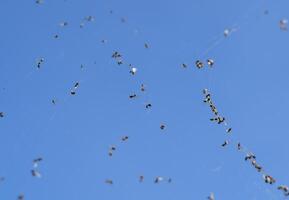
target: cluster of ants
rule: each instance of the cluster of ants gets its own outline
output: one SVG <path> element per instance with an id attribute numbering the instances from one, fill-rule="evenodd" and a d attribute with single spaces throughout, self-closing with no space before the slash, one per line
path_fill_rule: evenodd
<path id="1" fill-rule="evenodd" d="M 207 88 L 203 90 L 204 98 L 203 102 L 209 105 L 210 108 L 214 116 L 214 117 L 210 119 L 210 121 L 214 121 L 218 123 L 219 124 L 224 124 L 226 132 L 227 133 L 231 133 L 232 129 L 230 126 L 228 129 L 228 125 L 226 121 L 225 117 L 221 116 L 212 100 L 211 95 Z M 237 145 L 237 149 L 245 154 L 246 152 L 245 161 L 250 161 L 252 165 L 257 171 L 257 172 L 262 173 L 264 182 L 272 185 L 277 181 L 271 176 L 265 173 L 265 172 L 262 166 L 258 164 L 256 160 L 256 156 L 253 153 L 249 152 L 249 153 L 242 147 L 240 142 L 238 142 Z M 289 196 L 289 190 L 288 186 L 284 185 L 281 185 L 277 187 L 277 189 L 283 191 L 283 192 L 285 196 Z M 228 145 L 230 141 L 226 140 L 221 146 L 224 147 Z M 213 199 L 215 198 L 210 198 Z"/>

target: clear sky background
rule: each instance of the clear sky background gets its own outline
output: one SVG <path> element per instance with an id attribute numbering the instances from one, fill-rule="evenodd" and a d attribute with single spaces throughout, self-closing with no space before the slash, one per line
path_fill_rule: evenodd
<path id="1" fill-rule="evenodd" d="M 276 190 L 277 185 L 272 186 L 265 184 L 261 176 L 231 144 L 224 149 L 220 146 L 226 138 L 223 128 L 209 121 L 211 114 L 209 109 L 203 102 L 202 88 L 209 88 L 219 110 L 228 120 L 233 129 L 233 139 L 245 145 L 256 154 L 258 162 L 276 179 L 278 184 L 289 184 L 288 86 L 289 82 L 289 32 L 281 31 L 278 25 L 280 19 L 289 17 L 289 2 L 285 0 L 244 0 L 240 1 L 224 0 L 171 0 L 120 1 L 114 0 L 46 0 L 41 6 L 32 1 L 0 0 L 0 36 L 0 111 L 4 112 L 5 117 L 0 119 L 0 175 L 6 178 L 0 185 L 0 200 L 14 200 L 22 192 L 27 200 L 76 200 L 111 199 L 130 200 L 164 199 L 168 200 L 185 199 L 205 199 L 213 191 L 217 200 L 251 200 L 284 199 L 282 193 Z M 198 70 L 194 65 L 195 60 L 213 58 L 215 62 L 214 68 Z M 31 176 L 32 160 L 40 156 L 45 160 L 38 166 L 43 177 L 38 179 Z M 114 50 L 123 54 L 125 65 L 118 66 L 111 57 Z M 172 177 L 172 183 L 153 184 L 155 176 Z M 222 40 L 223 29 L 239 27 L 230 37 Z M 96 21 L 87 23 L 82 29 L 78 27 L 85 16 L 93 15 Z M 135 76 L 129 75 L 128 62 L 139 68 Z M 75 96 L 68 94 L 76 81 L 81 84 Z M 108 147 L 113 144 L 118 148 L 112 158 L 108 156 Z M 45 61 L 39 71 L 36 66 L 37 59 L 43 57 Z M 147 88 L 146 93 L 140 93 L 140 86 L 143 82 Z M 114 180 L 113 186 L 103 183 L 106 178 Z M 119 140 L 124 135 L 131 137 L 124 144 Z M 137 182 L 139 175 L 145 175 L 144 183 Z M 127 97 L 136 92 L 138 97 L 132 100 Z M 158 128 L 162 122 L 166 124 L 165 131 Z M 144 105 L 149 102 L 153 107 L 148 111 Z M 67 27 L 58 26 L 63 21 L 69 22 Z M 180 66 L 184 61 L 189 67 L 185 70 Z M 144 43 L 148 43 L 150 48 L 144 49 Z M 51 99 L 56 99 L 56 105 L 52 105 Z M 102 44 L 101 39 L 106 39 L 108 43 Z M 122 17 L 126 19 L 125 23 L 120 22 Z M 263 14 L 265 10 L 269 11 L 268 15 Z M 58 39 L 53 38 L 55 34 L 59 35 Z M 209 52 L 203 55 L 209 47 Z"/>

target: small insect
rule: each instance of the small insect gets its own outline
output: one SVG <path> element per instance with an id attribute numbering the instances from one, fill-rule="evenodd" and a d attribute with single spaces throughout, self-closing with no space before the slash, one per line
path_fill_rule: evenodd
<path id="1" fill-rule="evenodd" d="M 18 195 L 17 199 L 20 200 L 24 200 L 24 196 L 25 195 L 21 194 L 19 195 Z"/>
<path id="2" fill-rule="evenodd" d="M 41 69 L 39 68 L 41 68 L 41 64 L 45 61 L 44 60 L 43 58 L 40 58 L 37 63 L 37 68 Z"/>
<path id="3" fill-rule="evenodd" d="M 137 97 L 137 95 L 135 94 L 133 94 L 128 97 L 131 99 Z"/>
<path id="4" fill-rule="evenodd" d="M 145 85 L 143 84 L 141 84 L 141 90 L 143 93 L 146 89 L 145 90 Z"/>
<path id="5" fill-rule="evenodd" d="M 207 63 L 209 66 L 210 67 L 212 67 L 214 64 L 214 60 L 210 59 L 209 60 L 208 58 Z"/>
<path id="6" fill-rule="evenodd" d="M 203 89 L 203 94 L 205 95 L 209 94 L 209 93 L 208 89 Z"/>
<path id="7" fill-rule="evenodd" d="M 0 112 L 0 117 L 3 118 L 4 116 L 4 112 Z"/>
<path id="8" fill-rule="evenodd" d="M 199 69 L 200 69 L 205 65 L 199 60 L 198 59 L 195 63 L 196 67 Z"/>
<path id="9" fill-rule="evenodd" d="M 225 130 L 227 131 L 225 132 L 230 133 L 232 130 L 232 128 L 229 128 Z"/>
<path id="10" fill-rule="evenodd" d="M 152 104 L 149 103 L 148 104 L 147 103 L 145 107 L 147 108 L 145 109 L 148 109 L 152 107 Z"/>
<path id="11" fill-rule="evenodd" d="M 219 117 L 217 118 L 218 120 L 218 124 L 220 124 L 224 122 L 225 120 L 225 118 L 223 117 Z"/>
<path id="12" fill-rule="evenodd" d="M 215 200 L 214 193 L 211 193 L 210 196 L 207 197 L 208 200 Z"/>
<path id="13" fill-rule="evenodd" d="M 149 46 L 146 42 L 144 45 L 147 50 L 149 47 Z"/>
<path id="14" fill-rule="evenodd" d="M 33 177 L 41 178 L 41 174 L 37 171 L 33 169 L 32 171 L 31 169 L 31 173 Z"/>
<path id="15" fill-rule="evenodd" d="M 224 147 L 228 145 L 229 143 L 229 141 L 227 140 L 225 141 L 224 142 L 221 146 Z"/>
<path id="16" fill-rule="evenodd" d="M 205 103 L 211 102 L 211 96 L 212 95 L 208 94 L 204 97 L 206 98 L 202 101 Z"/>
<path id="17" fill-rule="evenodd" d="M 282 190 L 285 196 L 289 196 L 289 190 L 288 186 L 282 185 L 281 185 L 277 187 L 278 190 Z"/>
<path id="18" fill-rule="evenodd" d="M 112 156 L 114 151 L 116 150 L 116 147 L 115 146 L 111 146 L 109 149 L 109 154 L 108 152 L 109 156 Z"/>
<path id="19" fill-rule="evenodd" d="M 139 182 L 143 182 L 144 180 L 144 176 L 142 175 L 140 176 L 139 177 Z"/>
<path id="20" fill-rule="evenodd" d="M 287 31 L 288 20 L 286 19 L 281 19 L 279 22 L 279 26 L 281 30 L 286 31 Z"/>
<path id="21" fill-rule="evenodd" d="M 116 51 L 112 54 L 112 58 L 118 58 L 122 57 L 120 53 Z"/>
<path id="22" fill-rule="evenodd" d="M 64 27 L 68 25 L 68 22 L 61 22 L 59 25 L 62 27 Z"/>
<path id="23" fill-rule="evenodd" d="M 255 170 L 256 168 L 258 172 L 261 172 L 262 171 L 262 167 L 261 166 L 257 164 L 256 160 L 252 160 L 251 163 L 255 168 Z"/>
<path id="24" fill-rule="evenodd" d="M 269 175 L 263 175 L 263 180 L 264 178 L 265 183 L 274 184 L 276 181 L 274 178 Z"/>
<path id="25" fill-rule="evenodd" d="M 103 39 L 102 38 L 101 43 L 104 43 L 102 44 L 109 42 L 105 39 Z"/>
<path id="26" fill-rule="evenodd" d="M 76 82 L 74 86 L 74 89 L 77 89 L 79 86 L 79 82 Z"/>
<path id="27" fill-rule="evenodd" d="M 165 125 L 163 124 L 161 124 L 160 127 L 161 130 L 164 130 L 165 129 Z"/>
<path id="28" fill-rule="evenodd" d="M 113 183 L 114 182 L 110 179 L 106 179 L 105 182 L 107 184 L 108 184 L 112 185 Z"/>
<path id="29" fill-rule="evenodd" d="M 33 160 L 34 164 L 35 162 L 39 162 L 43 161 L 43 158 L 40 157 Z"/>
<path id="30" fill-rule="evenodd" d="M 44 158 L 40 157 L 33 160 L 33 167 L 36 168 L 37 168 L 40 162 L 44 160 L 42 159 Z"/>
<path id="31" fill-rule="evenodd" d="M 96 19 L 92 16 L 88 16 L 84 18 L 86 21 L 91 22 L 95 20 Z"/>
<path id="32" fill-rule="evenodd" d="M 181 66 L 184 68 L 187 68 L 187 64 L 183 63 L 182 64 Z"/>
<path id="33" fill-rule="evenodd" d="M 242 143 L 238 143 L 237 145 L 237 149 L 240 150 L 242 149 L 241 144 Z"/>
<path id="34" fill-rule="evenodd" d="M 35 3 L 38 4 L 43 4 L 45 2 L 42 0 L 36 0 Z"/>
<path id="35" fill-rule="evenodd" d="M 125 141 L 129 139 L 129 137 L 128 136 L 124 136 L 120 139 L 123 141 Z"/>
<path id="36" fill-rule="evenodd" d="M 116 147 L 115 146 L 111 146 L 111 150 L 115 151 L 116 149 Z"/>
<path id="37" fill-rule="evenodd" d="M 282 190 L 286 192 L 288 192 L 289 190 L 288 186 L 282 185 L 280 185 L 280 187 L 279 185 L 277 189 L 280 190 Z"/>
<path id="38" fill-rule="evenodd" d="M 245 158 L 245 161 L 250 160 L 255 160 L 256 158 L 256 156 L 254 154 L 250 153 L 248 153 Z"/>
<path id="39" fill-rule="evenodd" d="M 133 75 L 135 75 L 137 71 L 137 68 L 133 67 L 132 69 L 131 67 L 130 73 Z"/>
<path id="40" fill-rule="evenodd" d="M 158 183 L 162 181 L 163 181 L 164 178 L 159 176 L 158 175 L 155 179 L 154 183 Z"/>

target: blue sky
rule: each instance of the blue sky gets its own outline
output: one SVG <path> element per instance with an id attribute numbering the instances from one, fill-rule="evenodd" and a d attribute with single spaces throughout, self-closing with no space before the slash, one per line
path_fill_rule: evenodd
<path id="1" fill-rule="evenodd" d="M 22 1 L 0 0 L 1 35 L 0 40 L 0 111 L 6 115 L 0 119 L 0 176 L 7 178 L 0 185 L 0 199 L 16 199 L 18 194 L 23 193 L 28 200 L 68 199 L 72 200 L 87 199 L 121 199 L 125 200 L 142 199 L 204 199 L 213 191 L 217 199 L 283 199 L 282 193 L 276 190 L 277 185 L 271 186 L 264 183 L 261 176 L 244 159 L 244 155 L 237 152 L 235 146 L 219 147 L 226 138 L 223 128 L 209 121 L 211 114 L 209 109 L 202 101 L 202 88 L 209 89 L 218 108 L 233 128 L 233 140 L 239 141 L 256 154 L 258 162 L 276 179 L 278 184 L 289 184 L 289 152 L 287 127 L 288 115 L 289 35 L 278 27 L 279 19 L 288 18 L 289 1 L 283 0 L 271 1 L 267 0 L 219 1 L 197 0 L 164 1 L 94 0 L 73 1 L 46 0 L 41 6 L 32 1 Z M 193 63 L 198 59 L 214 58 L 215 62 L 214 68 L 197 70 Z M 40 156 L 44 159 L 39 168 L 43 177 L 38 179 L 31 176 L 32 160 Z M 118 66 L 111 57 L 113 51 L 118 51 L 124 56 L 125 65 Z M 172 183 L 153 184 L 155 176 L 172 177 Z M 85 16 L 93 15 L 96 21 L 88 23 L 81 29 L 79 25 Z M 225 28 L 240 27 L 226 39 L 221 37 Z M 139 68 L 135 76 L 129 75 L 128 62 Z M 76 81 L 81 83 L 75 96 L 68 94 Z M 116 145 L 117 149 L 112 158 L 108 156 L 109 145 Z M 38 58 L 45 58 L 41 69 L 36 68 Z M 146 84 L 146 93 L 139 92 L 141 83 Z M 129 140 L 123 144 L 119 138 L 128 134 Z M 103 182 L 108 178 L 114 181 L 114 185 L 107 185 Z M 127 98 L 132 92 L 140 95 L 135 99 Z M 139 175 L 145 175 L 144 183 L 137 182 Z M 148 111 L 144 105 L 149 102 L 153 107 Z M 69 22 L 67 27 L 58 26 L 63 21 Z M 179 67 L 183 62 L 189 65 L 187 69 Z M 161 123 L 167 124 L 164 131 L 159 128 Z M 144 43 L 148 43 L 150 48 L 144 49 Z M 56 105 L 52 105 L 51 99 L 56 99 Z M 126 22 L 122 23 L 120 18 L 125 18 Z M 264 15 L 265 10 L 269 11 L 269 15 Z M 104 39 L 108 41 L 104 44 L 100 43 Z M 53 38 L 55 34 L 59 35 L 58 39 Z M 207 49 L 211 50 L 204 55 Z"/>

